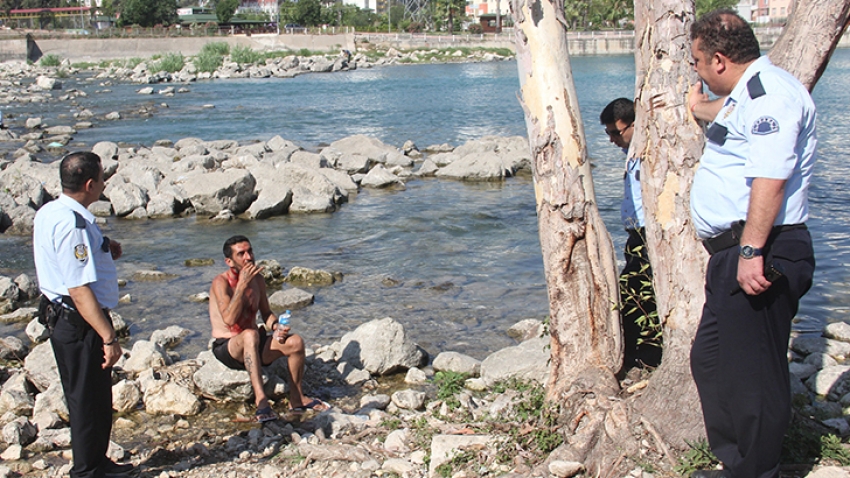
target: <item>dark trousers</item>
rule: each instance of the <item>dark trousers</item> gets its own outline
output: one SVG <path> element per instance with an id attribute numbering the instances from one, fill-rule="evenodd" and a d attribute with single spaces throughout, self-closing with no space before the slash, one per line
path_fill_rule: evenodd
<path id="1" fill-rule="evenodd" d="M 624 357 L 623 372 L 635 366 L 647 365 L 655 368 L 660 364 L 662 352 L 660 338 L 654 343 L 640 343 L 641 333 L 645 328 L 639 322 L 642 317 L 647 317 L 656 311 L 655 295 L 651 285 L 652 277 L 652 271 L 644 239 L 644 228 L 628 230 L 629 234 L 624 253 L 626 264 L 620 275 L 621 299 L 622 308 L 621 312 L 624 346 Z M 649 290 L 644 290 L 644 284 L 650 281 Z"/>
<path id="2" fill-rule="evenodd" d="M 776 263 L 784 269 L 784 276 L 774 282 L 766 292 L 756 296 L 748 296 L 740 290 L 737 281 L 738 247 L 733 247 L 716 253 L 710 259 L 707 271 L 705 288 L 706 300 L 701 321 L 691 350 L 691 367 L 701 401 L 708 439 L 712 450 L 734 478 L 778 478 L 781 445 L 790 419 L 790 390 L 787 354 L 791 323 L 798 309 L 799 300 L 810 288 L 815 265 L 811 239 L 807 230 L 798 229 L 779 233 L 766 247 L 765 264 Z"/>
<path id="3" fill-rule="evenodd" d="M 112 425 L 112 397 L 111 368 L 104 370 L 102 366 L 104 359 L 102 338 L 90 327 L 81 330 L 64 318 L 59 318 L 51 336 L 51 343 L 56 359 L 67 404 L 69 408 L 73 458 L 72 478 L 102 478 L 105 474 L 103 468 L 109 443 Z"/>

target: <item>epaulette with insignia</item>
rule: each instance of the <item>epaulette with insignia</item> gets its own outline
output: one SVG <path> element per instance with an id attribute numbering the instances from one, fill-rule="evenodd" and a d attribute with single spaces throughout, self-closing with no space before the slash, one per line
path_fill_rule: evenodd
<path id="1" fill-rule="evenodd" d="M 761 81 L 760 82 L 759 73 L 756 73 L 747 83 L 747 87 L 749 95 L 751 99 L 755 99 L 766 94 L 766 92 Z"/>

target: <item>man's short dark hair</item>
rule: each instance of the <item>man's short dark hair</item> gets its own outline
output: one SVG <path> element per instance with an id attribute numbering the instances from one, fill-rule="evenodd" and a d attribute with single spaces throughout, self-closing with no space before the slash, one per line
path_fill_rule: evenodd
<path id="1" fill-rule="evenodd" d="M 611 102 L 605 107 L 600 115 L 600 120 L 601 124 L 614 124 L 618 119 L 627 125 L 634 123 L 635 117 L 634 102 L 626 98 L 617 98 Z"/>
<path id="2" fill-rule="evenodd" d="M 744 64 L 757 59 L 761 55 L 758 41 L 750 25 L 732 9 L 719 9 L 704 15 L 692 24 L 690 37 L 692 42 L 699 38 L 700 42 L 699 49 L 708 57 L 712 57 L 716 53 L 720 53 L 728 58 L 735 64 Z"/>
<path id="3" fill-rule="evenodd" d="M 98 180 L 101 172 L 101 159 L 97 154 L 90 152 L 76 152 L 67 154 L 61 161 L 60 166 L 60 178 L 62 189 L 71 192 L 80 192 L 83 188 L 88 180 Z"/>
<path id="4" fill-rule="evenodd" d="M 232 258 L 232 246 L 239 243 L 246 242 L 250 244 L 250 240 L 246 237 L 242 235 L 236 235 L 227 239 L 224 244 L 223 249 L 223 253 L 226 258 Z"/>

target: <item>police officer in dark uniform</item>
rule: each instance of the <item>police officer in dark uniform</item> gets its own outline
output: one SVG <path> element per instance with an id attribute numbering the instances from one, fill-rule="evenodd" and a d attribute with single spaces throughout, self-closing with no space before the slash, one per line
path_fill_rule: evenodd
<path id="1" fill-rule="evenodd" d="M 33 233 L 34 255 L 40 289 L 43 295 L 42 306 L 51 329 L 51 340 L 70 414 L 73 459 L 72 478 L 124 476 L 133 470 L 132 465 L 115 463 L 106 457 L 112 426 L 112 367 L 123 354 L 108 312 L 119 303 L 116 270 L 113 261 L 122 255 L 121 245 L 103 236 L 87 206 L 99 199 L 106 184 L 100 158 L 92 152 L 70 153 L 61 160 L 60 175 L 63 192 L 58 199 L 43 206 L 35 216 Z"/>
<path id="2" fill-rule="evenodd" d="M 692 217 L 696 229 L 710 255 L 705 284 L 706 303 L 691 353 L 691 369 L 699 392 L 710 447 L 725 469 L 695 472 L 694 477 L 778 478 L 781 444 L 791 416 L 787 349 L 791 325 L 800 299 L 810 288 L 815 264 L 810 234 L 804 224 L 808 217 L 807 191 L 816 157 L 815 106 L 806 88 L 789 73 L 773 65 L 767 57 L 760 57 L 759 45 L 748 23 L 731 10 L 717 10 L 696 21 L 691 28 L 692 51 L 696 72 L 714 94 L 726 98 L 706 133 L 707 141 L 694 181 L 691 196 Z"/>

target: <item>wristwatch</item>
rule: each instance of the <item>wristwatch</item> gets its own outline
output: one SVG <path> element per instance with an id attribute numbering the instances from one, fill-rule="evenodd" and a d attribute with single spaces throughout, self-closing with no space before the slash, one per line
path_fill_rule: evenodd
<path id="1" fill-rule="evenodd" d="M 758 256 L 762 256 L 762 249 L 754 247 L 750 245 L 744 245 L 739 247 L 739 254 L 741 258 L 746 259 L 751 259 Z"/>

